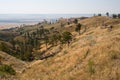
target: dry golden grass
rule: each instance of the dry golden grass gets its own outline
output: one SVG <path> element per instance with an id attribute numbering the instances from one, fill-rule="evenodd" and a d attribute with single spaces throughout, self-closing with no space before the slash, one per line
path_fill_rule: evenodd
<path id="1" fill-rule="evenodd" d="M 15 69 L 17 73 L 21 73 L 27 66 L 27 63 L 16 58 L 4 52 L 0 51 L 0 60 L 2 64 L 10 65 L 11 66 Z"/>
<path id="2" fill-rule="evenodd" d="M 83 34 L 79 36 L 77 35 L 75 36 L 76 40 L 71 43 L 70 48 L 69 48 L 66 46 L 64 46 L 62 51 L 58 54 L 57 55 L 46 60 L 41 61 L 37 61 L 28 69 L 23 73 L 21 74 L 20 79 L 23 80 L 120 80 L 120 27 L 119 23 L 114 24 L 114 19 L 113 21 L 113 25 L 111 21 L 112 19 L 105 17 L 92 17 L 94 18 L 90 18 L 83 21 L 83 24 L 91 26 L 89 30 Z M 99 27 L 93 28 L 93 22 L 95 25 L 102 22 L 105 21 L 106 23 L 110 23 L 109 22 L 114 26 L 112 31 L 108 31 L 107 29 L 102 29 Z M 96 20 L 98 20 L 98 23 L 96 23 Z M 99 26 L 101 26 L 100 23 Z M 82 21 L 81 22 L 82 24 Z"/>

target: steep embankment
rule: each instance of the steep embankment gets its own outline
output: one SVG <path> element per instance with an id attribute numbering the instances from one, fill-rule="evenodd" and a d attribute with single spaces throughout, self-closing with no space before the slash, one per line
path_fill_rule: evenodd
<path id="1" fill-rule="evenodd" d="M 66 46 L 64 46 L 62 51 L 60 52 L 55 56 L 42 61 L 36 61 L 29 69 L 25 70 L 25 72 L 21 74 L 23 76 L 20 76 L 21 80 L 119 80 L 120 78 L 120 35 L 120 20 L 108 18 L 106 17 L 93 17 L 80 21 L 80 22 L 86 26 L 87 26 L 87 28 L 86 32 L 80 35 L 76 34 L 75 38 L 72 42 L 69 48 Z M 113 26 L 112 30 L 110 30 L 107 28 L 100 28 L 103 27 L 103 22 L 107 25 L 111 25 Z"/>

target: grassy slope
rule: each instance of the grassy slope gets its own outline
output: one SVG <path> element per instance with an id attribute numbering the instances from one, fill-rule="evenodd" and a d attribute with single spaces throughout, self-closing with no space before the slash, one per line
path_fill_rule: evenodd
<path id="1" fill-rule="evenodd" d="M 3 64 L 10 65 L 17 71 L 15 72 L 21 73 L 24 69 L 25 68 L 27 67 L 27 63 L 25 63 L 25 62 L 15 58 L 15 57 L 12 56 L 4 52 L 0 51 L 0 60 L 2 63 Z"/>
<path id="2" fill-rule="evenodd" d="M 88 26 L 88 31 L 83 34 L 79 36 L 77 35 L 75 40 L 71 43 L 71 47 L 70 48 L 64 47 L 64 49 L 57 55 L 56 56 L 43 61 L 36 61 L 36 64 L 35 64 L 29 69 L 25 71 L 22 75 L 21 80 L 33 80 L 31 79 L 40 80 L 119 80 L 120 78 L 120 36 L 120 25 L 118 20 L 115 20 L 104 17 L 94 17 L 92 18 L 86 19 L 80 22 L 87 26 Z M 105 22 L 105 24 L 113 24 L 114 29 L 110 32 L 106 29 L 101 29 L 100 26 L 104 20 Z"/>

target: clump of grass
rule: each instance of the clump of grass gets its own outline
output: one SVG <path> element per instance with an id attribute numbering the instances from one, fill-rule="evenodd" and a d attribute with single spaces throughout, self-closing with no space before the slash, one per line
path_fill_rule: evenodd
<path id="1" fill-rule="evenodd" d="M 80 62 L 82 61 L 81 58 L 78 58 L 77 61 Z"/>
<path id="2" fill-rule="evenodd" d="M 2 72 L 7 74 L 14 75 L 16 74 L 15 70 L 10 66 L 6 65 L 0 65 L 0 70 L 1 74 Z"/>
<path id="3" fill-rule="evenodd" d="M 95 40 L 91 40 L 89 45 L 92 46 L 93 46 L 97 43 L 96 42 Z"/>
<path id="4" fill-rule="evenodd" d="M 71 77 L 69 77 L 69 80 L 75 80 L 75 78 Z"/>
<path id="5" fill-rule="evenodd" d="M 92 40 L 93 39 L 93 35 L 90 35 L 86 37 L 86 40 Z"/>
<path id="6" fill-rule="evenodd" d="M 71 46 L 71 48 L 73 48 L 79 44 L 77 43 L 73 43 Z"/>
<path id="7" fill-rule="evenodd" d="M 69 52 L 66 50 L 62 53 L 67 54 Z"/>
<path id="8" fill-rule="evenodd" d="M 88 65 L 89 71 L 91 75 L 95 73 L 95 71 L 94 62 L 90 60 L 88 63 Z"/>
<path id="9" fill-rule="evenodd" d="M 88 49 L 85 54 L 84 57 L 84 59 L 87 57 L 90 51 L 89 49 Z"/>
<path id="10" fill-rule="evenodd" d="M 72 45 L 71 48 L 74 48 L 75 46 L 76 45 Z"/>
<path id="11" fill-rule="evenodd" d="M 110 56 L 112 60 L 115 60 L 120 58 L 120 52 L 112 50 L 111 52 L 110 50 Z"/>

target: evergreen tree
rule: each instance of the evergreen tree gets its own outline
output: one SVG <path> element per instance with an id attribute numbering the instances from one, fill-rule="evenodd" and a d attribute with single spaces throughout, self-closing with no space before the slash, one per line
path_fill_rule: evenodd
<path id="1" fill-rule="evenodd" d="M 46 46 L 46 50 L 49 42 L 49 38 L 50 37 L 46 36 L 45 35 L 44 40 Z"/>
<path id="2" fill-rule="evenodd" d="M 80 23 L 76 25 L 75 31 L 79 33 L 80 36 L 81 25 L 82 26 Z"/>
<path id="3" fill-rule="evenodd" d="M 9 49 L 5 43 L 1 42 L 0 45 L 0 51 L 9 52 Z"/>
<path id="4" fill-rule="evenodd" d="M 106 13 L 107 17 L 109 17 L 109 12 Z"/>
<path id="5" fill-rule="evenodd" d="M 78 19 L 75 19 L 74 22 L 76 25 L 78 23 Z"/>
<path id="6" fill-rule="evenodd" d="M 118 18 L 120 18 L 120 14 L 118 14 Z"/>
<path id="7" fill-rule="evenodd" d="M 65 44 L 67 43 L 69 48 L 70 41 L 72 40 L 72 34 L 71 33 L 66 31 L 67 32 L 63 32 L 62 35 L 62 43 Z"/>
<path id="8" fill-rule="evenodd" d="M 115 14 L 112 15 L 113 18 L 117 18 L 117 15 Z"/>
<path id="9" fill-rule="evenodd" d="M 98 16 L 102 16 L 103 15 L 99 13 Z"/>

